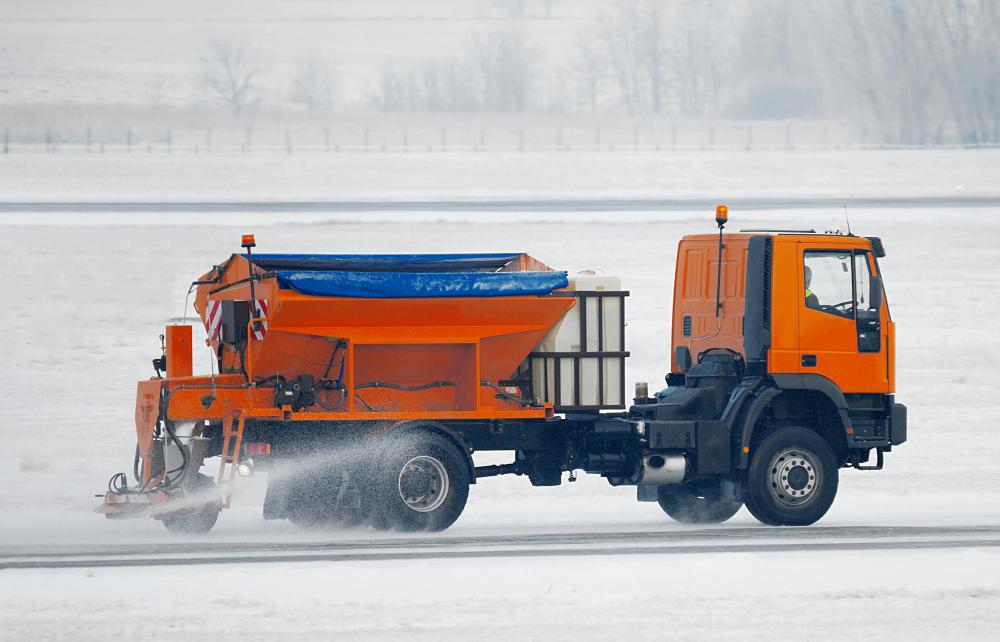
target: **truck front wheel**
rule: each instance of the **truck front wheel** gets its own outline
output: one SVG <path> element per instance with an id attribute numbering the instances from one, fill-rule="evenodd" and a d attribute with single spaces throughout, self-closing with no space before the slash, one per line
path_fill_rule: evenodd
<path id="1" fill-rule="evenodd" d="M 464 509 L 468 496 L 470 482 L 468 468 L 462 454 L 451 441 L 439 434 L 420 432 L 391 442 L 386 446 L 383 463 L 380 470 L 377 496 L 380 502 L 372 518 L 373 525 L 377 528 L 381 526 L 403 531 L 441 531 L 453 524 Z"/>
<path id="2" fill-rule="evenodd" d="M 677 522 L 688 524 L 701 524 L 722 523 L 734 516 L 742 506 L 742 502 L 722 500 L 719 483 L 676 485 L 663 485 L 658 487 L 658 502 L 663 511 Z"/>
<path id="3" fill-rule="evenodd" d="M 746 504 L 751 513 L 764 524 L 798 526 L 812 524 L 821 518 L 832 505 L 838 488 L 839 470 L 835 454 L 829 443 L 817 433 L 803 427 L 790 426 L 780 428 L 766 436 L 754 450 L 747 474 L 747 491 Z"/>

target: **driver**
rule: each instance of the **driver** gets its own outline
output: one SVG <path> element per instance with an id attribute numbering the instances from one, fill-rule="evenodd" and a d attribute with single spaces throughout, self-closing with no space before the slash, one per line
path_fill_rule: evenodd
<path id="1" fill-rule="evenodd" d="M 812 271 L 809 266 L 804 266 L 805 299 L 806 307 L 817 308 L 820 306 L 817 296 L 810 290 Z"/>

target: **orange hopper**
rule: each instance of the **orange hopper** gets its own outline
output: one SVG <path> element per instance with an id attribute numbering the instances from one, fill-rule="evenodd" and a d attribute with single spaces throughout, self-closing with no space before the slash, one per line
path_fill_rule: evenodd
<path id="1" fill-rule="evenodd" d="M 244 409 L 257 416 L 275 415 L 290 419 L 367 419 L 533 417 L 545 416 L 547 408 L 525 405 L 518 390 L 504 383 L 573 303 L 573 299 L 550 294 L 567 286 L 567 276 L 523 254 L 405 255 L 253 255 L 255 305 L 251 305 L 248 255 L 234 255 L 199 279 L 195 305 L 204 322 L 212 349 L 219 358 L 223 383 L 257 382 L 257 389 L 215 396 L 227 398 L 232 410 Z M 308 406 L 279 409 L 267 384 L 304 376 L 327 383 Z M 195 419 L 218 416 L 218 402 L 206 409 L 193 390 L 172 395 L 170 415 Z M 171 379 L 169 387 L 185 386 L 184 379 Z M 243 316 L 232 311 L 241 305 L 247 310 Z M 232 334 L 245 336 L 233 342 Z"/>

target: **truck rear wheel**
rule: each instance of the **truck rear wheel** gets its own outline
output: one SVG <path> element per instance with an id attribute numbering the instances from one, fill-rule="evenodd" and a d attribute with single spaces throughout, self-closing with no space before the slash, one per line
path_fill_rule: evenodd
<path id="1" fill-rule="evenodd" d="M 379 467 L 377 491 L 378 505 L 370 520 L 374 528 L 390 528 L 403 531 L 440 531 L 449 527 L 458 519 L 466 504 L 470 485 L 469 473 L 464 456 L 450 440 L 436 433 L 420 432 L 389 443 L 384 453 L 383 462 Z"/>
<path id="2" fill-rule="evenodd" d="M 780 428 L 766 436 L 754 450 L 747 475 L 747 507 L 758 520 L 766 524 L 796 526 L 813 524 L 828 511 L 836 495 L 839 478 L 839 469 L 836 456 L 830 444 L 816 432 L 802 427 L 791 426 Z"/>
<path id="3" fill-rule="evenodd" d="M 701 524 L 722 523 L 734 516 L 742 506 L 742 502 L 722 500 L 719 482 L 708 484 L 663 485 L 658 487 L 658 503 L 665 513 L 677 522 L 689 524 Z"/>
<path id="4" fill-rule="evenodd" d="M 208 476 L 198 473 L 192 484 L 189 492 L 197 498 L 207 500 L 204 504 L 196 505 L 189 508 L 173 511 L 162 516 L 161 520 L 164 526 L 171 532 L 185 534 L 203 534 L 209 532 L 216 524 L 221 508 L 220 503 L 214 493 L 216 486 L 213 480 Z"/>

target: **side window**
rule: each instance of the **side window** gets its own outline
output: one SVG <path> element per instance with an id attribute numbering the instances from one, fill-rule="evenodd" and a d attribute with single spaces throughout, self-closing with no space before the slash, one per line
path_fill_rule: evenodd
<path id="1" fill-rule="evenodd" d="M 821 250 L 823 251 L 805 251 L 804 256 L 804 299 L 807 307 L 846 318 L 854 319 L 854 283 L 852 273 L 852 252 Z M 870 283 L 870 276 L 866 276 L 866 283 Z"/>
<path id="2" fill-rule="evenodd" d="M 872 277 L 867 252 L 856 252 L 854 257 L 855 265 L 855 284 L 859 318 L 877 318 L 879 310 L 873 306 L 871 294 L 871 281 Z"/>

